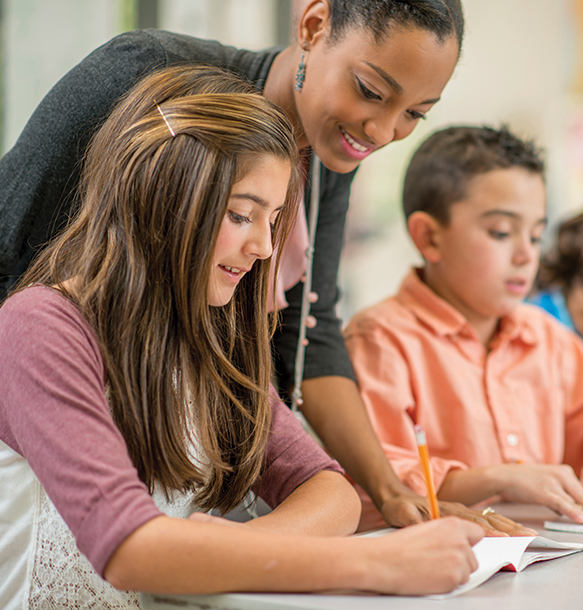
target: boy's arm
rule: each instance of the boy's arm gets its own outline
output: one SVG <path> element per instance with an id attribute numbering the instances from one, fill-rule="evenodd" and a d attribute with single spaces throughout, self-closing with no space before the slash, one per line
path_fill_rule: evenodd
<path id="1" fill-rule="evenodd" d="M 505 502 L 532 504 L 541 504 L 579 523 L 583 523 L 583 486 L 570 466 L 563 464 L 497 464 L 489 466 L 465 470 L 450 471 L 439 489 L 438 498 L 473 504 L 494 496 Z"/>
<path id="2" fill-rule="evenodd" d="M 551 408 L 564 409 L 565 417 L 565 434 L 563 464 L 500 464 L 463 471 L 451 471 L 446 477 L 439 491 L 439 497 L 446 500 L 454 500 L 471 504 L 497 494 L 503 501 L 539 504 L 544 505 L 577 522 L 583 522 L 583 486 L 580 479 L 583 465 L 583 340 L 553 319 L 544 320 L 544 353 L 548 363 L 550 383 L 561 391 L 556 394 L 563 397 L 560 403 L 553 404 Z"/>

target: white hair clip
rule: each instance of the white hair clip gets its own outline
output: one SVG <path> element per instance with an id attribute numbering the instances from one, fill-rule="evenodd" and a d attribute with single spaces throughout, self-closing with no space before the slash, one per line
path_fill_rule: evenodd
<path id="1" fill-rule="evenodd" d="M 174 131 L 170 125 L 168 121 L 161 108 L 156 101 L 155 99 L 154 102 L 159 112 L 167 126 L 172 136 L 173 137 L 177 136 L 176 135 Z"/>

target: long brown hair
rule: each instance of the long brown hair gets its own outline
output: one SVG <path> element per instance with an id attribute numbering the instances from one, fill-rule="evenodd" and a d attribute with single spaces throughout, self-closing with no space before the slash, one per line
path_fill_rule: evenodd
<path id="1" fill-rule="evenodd" d="M 239 503 L 260 474 L 270 424 L 269 385 L 271 374 L 270 325 L 267 300 L 270 260 L 258 260 L 241 281 L 229 305 L 216 308 L 208 306 L 208 288 L 214 248 L 233 184 L 264 154 L 290 161 L 292 172 L 286 204 L 276 223 L 273 240 L 279 252 L 295 215 L 298 191 L 297 150 L 292 128 L 282 111 L 233 75 L 214 69 L 183 67 L 163 70 L 146 78 L 119 103 L 89 146 L 80 188 L 80 209 L 62 234 L 44 250 L 19 284 L 20 289 L 32 282 L 58 286 L 80 308 L 98 335 L 108 375 L 109 400 L 113 417 L 123 436 L 140 477 L 152 490 L 156 483 L 166 490 L 195 490 L 197 504 L 204 509 L 217 508 L 224 513 Z"/>

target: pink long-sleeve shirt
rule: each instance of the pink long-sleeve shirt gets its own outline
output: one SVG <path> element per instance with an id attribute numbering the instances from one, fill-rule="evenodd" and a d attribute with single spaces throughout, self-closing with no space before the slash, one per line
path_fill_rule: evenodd
<path id="1" fill-rule="evenodd" d="M 74 536 L 78 547 L 89 559 L 97 573 L 102 575 L 107 562 L 119 544 L 133 531 L 149 520 L 161 514 L 138 475 L 128 453 L 124 439 L 111 416 L 105 393 L 106 371 L 95 334 L 79 310 L 59 293 L 51 288 L 35 285 L 9 298 L 0 310 L 0 440 L 26 460 Z M 297 487 L 323 469 L 344 472 L 304 431 L 289 409 L 274 397 L 272 401 L 272 423 L 258 495 L 271 507 L 278 505 Z M 17 490 L 0 488 L 0 507 L 4 498 L 13 497 Z M 0 557 L 0 569 L 2 561 L 17 561 Z M 0 518 L 0 535 L 4 529 Z"/>
<path id="2" fill-rule="evenodd" d="M 425 492 L 412 421 L 425 428 L 436 488 L 440 487 L 449 470 L 515 462 L 556 464 L 567 463 L 581 476 L 583 464 L 583 341 L 538 307 L 524 304 L 516 308 L 512 315 L 502 319 L 497 336 L 488 352 L 463 316 L 422 282 L 417 271 L 411 270 L 397 294 L 356 315 L 345 330 L 345 338 L 366 407 L 385 452 L 402 481 L 421 495 Z M 376 510 L 364 492 L 360 491 L 363 507 L 363 526 L 376 521 Z"/>

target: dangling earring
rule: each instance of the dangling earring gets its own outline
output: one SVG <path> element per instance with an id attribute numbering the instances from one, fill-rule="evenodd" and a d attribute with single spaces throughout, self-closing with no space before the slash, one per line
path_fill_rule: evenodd
<path id="1" fill-rule="evenodd" d="M 295 90 L 301 92 L 305 80 L 306 70 L 305 53 L 307 52 L 303 49 L 299 64 L 297 70 L 295 80 Z"/>

